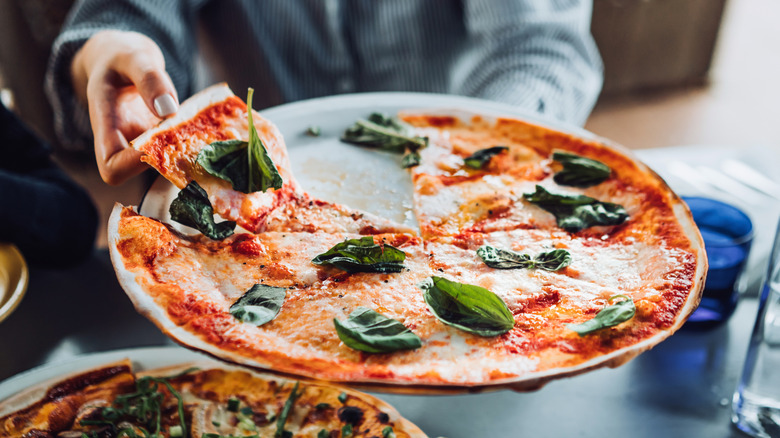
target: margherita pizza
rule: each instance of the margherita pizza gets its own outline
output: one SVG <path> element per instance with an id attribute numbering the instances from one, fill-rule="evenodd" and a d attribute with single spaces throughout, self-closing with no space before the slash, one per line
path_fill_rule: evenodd
<path id="1" fill-rule="evenodd" d="M 651 171 L 620 149 L 514 119 L 404 114 L 397 120 L 374 114 L 346 130 L 344 141 L 404 153 L 403 166 L 409 168 L 414 187 L 413 202 L 421 232 L 350 208 L 308 196 L 294 180 L 281 136 L 271 123 L 254 114 L 224 86 L 216 86 L 186 101 L 177 115 L 132 142 L 148 162 L 182 190 L 170 208 L 172 219 L 201 231 L 188 235 L 161 221 L 140 215 L 131 207 L 116 206 L 109 225 L 111 254 L 120 282 L 138 309 L 178 342 L 235 363 L 305 377 L 403 391 L 447 392 L 484 387 L 536 388 L 552 378 L 577 374 L 599 366 L 618 366 L 678 330 L 699 301 L 707 264 L 701 240 L 684 203 Z M 249 232 L 234 232 L 235 221 Z"/>
<path id="2" fill-rule="evenodd" d="M 130 362 L 126 360 L 74 375 L 52 384 L 43 383 L 0 403 L 0 437 L 49 437 L 72 438 L 137 437 L 180 438 L 297 437 L 387 437 L 424 438 L 425 434 L 381 400 L 360 392 L 328 385 L 297 382 L 276 376 L 259 374 L 206 362 L 133 373 Z"/>

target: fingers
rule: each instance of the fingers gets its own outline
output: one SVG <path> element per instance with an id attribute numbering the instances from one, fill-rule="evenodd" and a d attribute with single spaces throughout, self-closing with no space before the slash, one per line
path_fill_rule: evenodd
<path id="1" fill-rule="evenodd" d="M 158 46 L 146 36 L 134 32 L 104 31 L 94 35 L 82 48 L 74 59 L 71 70 L 73 74 L 75 91 L 87 100 L 94 139 L 96 159 L 101 176 L 108 184 L 117 185 L 143 171 L 147 166 L 140 161 L 141 154 L 130 147 L 128 141 L 157 123 L 161 119 L 178 111 L 178 98 L 172 82 L 165 70 L 164 58 Z"/>
<path id="2" fill-rule="evenodd" d="M 101 177 L 105 182 L 111 185 L 118 185 L 145 170 L 147 166 L 140 160 L 142 154 L 131 147 L 128 143 L 123 127 L 119 101 L 120 90 L 113 85 L 109 75 L 101 81 L 91 80 L 87 89 L 87 96 L 90 103 L 89 110 L 94 138 L 96 160 Z M 146 110 L 142 105 L 141 110 Z"/>
<path id="3" fill-rule="evenodd" d="M 117 129 L 112 132 L 106 132 L 102 140 L 102 144 L 114 146 L 105 150 L 102 156 L 98 156 L 98 150 L 96 150 L 96 157 L 101 177 L 108 185 L 118 185 L 139 174 L 148 168 L 146 164 L 140 161 L 142 153 L 131 148 L 122 134 Z M 121 149 L 116 149 L 115 145 L 124 144 Z M 113 154 L 109 153 L 109 149 L 114 150 Z"/>

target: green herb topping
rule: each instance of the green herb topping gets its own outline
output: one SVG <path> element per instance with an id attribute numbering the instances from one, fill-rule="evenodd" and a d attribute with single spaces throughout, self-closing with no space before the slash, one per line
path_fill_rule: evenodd
<path id="1" fill-rule="evenodd" d="M 233 234 L 236 223 L 232 221 L 224 221 L 217 224 L 214 219 L 214 212 L 206 192 L 195 181 L 191 181 L 185 188 L 180 191 L 169 207 L 169 212 L 173 220 L 182 224 L 196 229 L 208 237 L 215 240 L 221 240 Z"/>
<path id="2" fill-rule="evenodd" d="M 581 336 L 584 336 L 607 327 L 611 327 L 629 320 L 635 315 L 636 309 L 635 305 L 632 299 L 625 295 L 619 294 L 609 298 L 607 306 L 600 310 L 594 318 L 579 324 L 568 324 L 566 327 L 576 332 Z"/>
<path id="3" fill-rule="evenodd" d="M 217 141 L 203 148 L 198 154 L 197 161 L 207 173 L 221 179 L 230 182 L 234 190 L 245 193 L 264 192 L 269 188 L 278 189 L 282 187 L 283 181 L 260 138 L 253 123 L 252 99 L 253 89 L 249 88 L 247 100 L 247 107 L 249 130 L 249 141 L 235 140 Z"/>
<path id="4" fill-rule="evenodd" d="M 353 434 L 353 426 L 350 424 L 346 424 L 342 427 L 341 434 L 342 438 L 347 438 L 352 436 Z"/>
<path id="5" fill-rule="evenodd" d="M 350 273 L 359 272 L 394 273 L 401 272 L 404 268 L 403 263 L 405 256 L 404 252 L 388 244 L 375 244 L 372 236 L 366 236 L 361 238 L 349 239 L 334 246 L 326 252 L 315 257 L 312 262 L 318 265 L 327 265 L 336 267 Z"/>
<path id="6" fill-rule="evenodd" d="M 582 195 L 567 195 L 553 194 L 537 184 L 535 193 L 523 195 L 525 199 L 551 213 L 555 216 L 558 226 L 569 232 L 573 233 L 589 227 L 601 225 L 620 225 L 630 217 L 625 209 L 617 204 L 602 202 L 590 197 Z"/>
<path id="7" fill-rule="evenodd" d="M 417 166 L 420 164 L 421 157 L 418 151 L 413 152 L 409 152 L 405 154 L 402 158 L 402 168 L 409 168 Z"/>
<path id="8" fill-rule="evenodd" d="M 421 339 L 399 321 L 387 317 L 369 308 L 360 306 L 355 309 L 343 323 L 334 317 L 334 324 L 338 335 L 344 344 L 353 349 L 370 353 L 388 353 L 401 350 L 417 349 L 422 346 Z"/>
<path id="9" fill-rule="evenodd" d="M 250 406 L 242 407 L 236 415 L 236 418 L 238 421 L 237 427 L 243 431 L 257 431 L 257 427 L 253 419 L 254 413 Z"/>
<path id="10" fill-rule="evenodd" d="M 396 434 L 394 432 L 392 427 L 390 426 L 386 426 L 382 431 L 382 437 L 385 438 L 396 438 Z"/>
<path id="11" fill-rule="evenodd" d="M 340 140 L 345 142 L 358 145 L 402 154 L 408 152 L 401 161 L 404 168 L 412 167 L 418 165 L 420 159 L 418 151 L 428 146 L 428 139 L 424 137 L 417 137 L 409 134 L 410 127 L 406 124 L 381 113 L 372 113 L 367 120 L 360 119 L 345 131 Z"/>
<path id="12" fill-rule="evenodd" d="M 274 319 L 279 312 L 283 304 L 286 294 L 286 289 L 281 287 L 273 287 L 257 283 L 253 286 L 229 308 L 230 313 L 236 318 L 242 321 L 256 326 L 260 326 Z"/>
<path id="13" fill-rule="evenodd" d="M 502 299 L 492 292 L 479 286 L 460 283 L 439 277 L 433 276 L 420 283 L 419 287 L 424 291 L 423 296 L 427 305 L 437 318 L 444 323 L 465 331 L 484 337 L 496 336 L 507 332 L 513 328 L 514 324 L 513 316 Z"/>
<path id="14" fill-rule="evenodd" d="M 566 267 L 571 263 L 571 255 L 567 250 L 559 249 L 540 253 L 532 258 L 530 255 L 507 250 L 500 249 L 489 245 L 484 245 L 477 250 L 477 254 L 489 267 L 497 269 L 509 269 L 522 268 L 531 269 L 536 268 L 551 271 L 556 271 Z"/>
<path id="15" fill-rule="evenodd" d="M 557 184 L 584 188 L 599 184 L 609 178 L 611 173 L 611 169 L 601 162 L 570 153 L 557 151 L 552 154 L 552 160 L 559 162 L 563 165 L 563 169 L 554 175 L 554 180 Z"/>
<path id="16" fill-rule="evenodd" d="M 342 404 L 346 403 L 348 396 L 345 392 L 341 392 L 337 398 Z"/>
<path id="17" fill-rule="evenodd" d="M 494 156 L 509 150 L 509 148 L 505 146 L 495 146 L 488 148 L 479 150 L 464 159 L 465 166 L 475 169 L 482 169 L 492 158 Z"/>
<path id="18" fill-rule="evenodd" d="M 310 125 L 307 129 L 305 133 L 309 136 L 314 137 L 319 137 L 321 134 L 321 130 L 319 126 L 315 125 Z"/>
<path id="19" fill-rule="evenodd" d="M 203 433 L 200 438 L 260 438 L 258 434 L 244 435 L 231 435 L 233 434 L 223 435 L 215 433 Z M 147 438 L 155 438 L 151 436 Z M 290 432 L 285 432 L 288 433 Z"/>
<path id="20" fill-rule="evenodd" d="M 94 425 L 110 427 L 114 436 L 125 436 L 131 438 L 140 438 L 134 427 L 141 429 L 145 437 L 158 437 L 162 436 L 161 422 L 162 418 L 162 409 L 166 395 L 159 390 L 161 384 L 165 386 L 169 393 L 176 399 L 179 424 L 171 426 L 168 431 L 171 436 L 178 433 L 180 437 L 186 437 L 188 431 L 185 421 L 184 404 L 181 394 L 173 388 L 169 381 L 196 370 L 196 368 L 190 368 L 178 374 L 167 377 L 160 377 L 148 376 L 137 379 L 135 383 L 136 387 L 134 392 L 117 396 L 110 407 L 102 408 L 100 412 L 101 420 L 80 420 L 81 425 Z"/>
<path id="21" fill-rule="evenodd" d="M 318 433 L 317 438 L 328 438 L 330 437 L 330 433 L 325 429 L 321 429 Z"/>
<path id="22" fill-rule="evenodd" d="M 295 401 L 302 395 L 303 391 L 298 392 L 300 382 L 296 382 L 277 419 L 276 424 L 277 428 L 273 438 L 286 438 L 287 434 L 284 427 L 288 417 L 292 411 Z M 289 435 L 292 436 L 291 432 Z"/>

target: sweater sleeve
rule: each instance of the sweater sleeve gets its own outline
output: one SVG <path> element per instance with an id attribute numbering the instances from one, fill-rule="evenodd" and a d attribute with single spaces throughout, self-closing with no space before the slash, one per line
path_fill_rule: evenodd
<path id="1" fill-rule="evenodd" d="M 107 30 L 135 31 L 151 38 L 160 48 L 164 56 L 167 70 L 181 99 L 189 95 L 191 89 L 193 56 L 196 46 L 195 35 L 193 31 L 194 13 L 189 2 L 185 0 L 82 0 L 75 4 L 53 46 L 45 81 L 46 92 L 54 110 L 55 128 L 60 143 L 68 150 L 82 150 L 92 148 L 92 135 L 87 107 L 75 97 L 70 74 L 71 61 L 76 53 L 91 36 L 100 31 Z"/>
<path id="2" fill-rule="evenodd" d="M 16 116 L 0 104 L 0 153 L 4 157 L 0 162 L 0 197 L 3 207 L 0 211 L 0 241 L 15 243 L 32 265 L 61 266 L 77 263 L 89 255 L 93 247 L 97 225 L 97 212 L 88 194 L 50 160 L 47 146 L 21 123 Z"/>
<path id="3" fill-rule="evenodd" d="M 596 100 L 603 81 L 601 60 L 589 30 L 592 6 L 589 0 L 570 0 L 532 1 L 510 0 L 498 2 L 491 0 L 464 0 L 464 20 L 471 44 L 469 60 L 457 75 L 459 80 L 454 81 L 458 93 L 513 104 L 564 121 L 580 125 L 584 123 Z"/>

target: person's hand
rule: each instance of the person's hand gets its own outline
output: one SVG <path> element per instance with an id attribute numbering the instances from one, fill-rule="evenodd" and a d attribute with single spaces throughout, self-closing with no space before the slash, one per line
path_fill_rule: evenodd
<path id="1" fill-rule="evenodd" d="M 88 104 L 90 120 L 94 136 L 96 158 L 101 177 L 107 184 L 118 185 L 147 168 L 140 160 L 141 154 L 130 147 L 128 141 L 157 124 L 161 119 L 178 111 L 177 94 L 170 78 L 165 70 L 164 58 L 158 46 L 149 38 L 139 33 L 118 31 L 103 31 L 92 36 L 74 56 L 71 68 L 74 90 L 79 98 Z"/>

